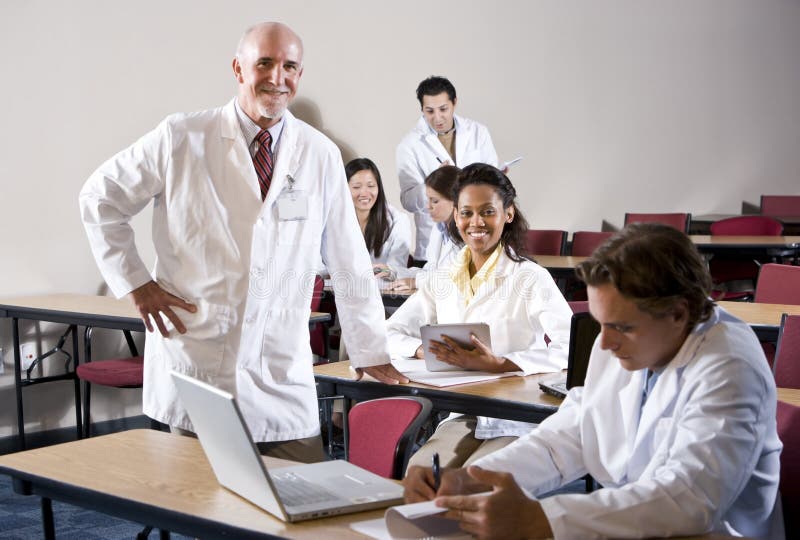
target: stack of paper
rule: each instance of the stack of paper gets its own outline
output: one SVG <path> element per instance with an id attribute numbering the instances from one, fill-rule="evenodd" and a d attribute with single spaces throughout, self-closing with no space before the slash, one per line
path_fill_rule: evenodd
<path id="1" fill-rule="evenodd" d="M 392 363 L 396 369 L 402 373 L 412 381 L 433 386 L 442 387 L 479 382 L 513 376 L 520 376 L 524 374 L 520 371 L 512 372 L 494 373 L 482 371 L 453 371 L 431 372 L 426 369 L 424 361 L 419 359 L 403 357 L 392 357 Z"/>

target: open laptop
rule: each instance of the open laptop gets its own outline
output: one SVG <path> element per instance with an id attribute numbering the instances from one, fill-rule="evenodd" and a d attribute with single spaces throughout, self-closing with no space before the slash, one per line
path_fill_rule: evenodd
<path id="1" fill-rule="evenodd" d="M 543 381 L 539 383 L 540 388 L 545 392 L 560 398 L 566 397 L 568 390 L 576 386 L 583 386 L 589 363 L 590 355 L 596 338 L 600 331 L 600 325 L 591 316 L 588 312 L 574 313 L 571 320 L 571 325 L 569 345 L 567 374 L 566 378 L 562 378 L 549 381 Z"/>
<path id="2" fill-rule="evenodd" d="M 220 484 L 284 521 L 293 522 L 390 506 L 403 502 L 403 489 L 401 485 L 341 460 L 268 469 L 260 456 L 237 404 L 232 395 L 194 378 L 172 371 L 171 375 L 183 404 L 187 410 L 200 442 Z"/>

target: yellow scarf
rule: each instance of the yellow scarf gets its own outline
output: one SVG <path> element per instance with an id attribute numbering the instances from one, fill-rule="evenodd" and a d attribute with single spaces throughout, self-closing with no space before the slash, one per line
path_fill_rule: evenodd
<path id="1" fill-rule="evenodd" d="M 494 279 L 494 275 L 500 254 L 503 250 L 502 243 L 498 243 L 497 247 L 489 258 L 475 275 L 470 278 L 469 267 L 471 260 L 471 251 L 465 246 L 457 255 L 450 272 L 450 277 L 465 300 L 465 305 L 469 305 L 480 286 Z"/>

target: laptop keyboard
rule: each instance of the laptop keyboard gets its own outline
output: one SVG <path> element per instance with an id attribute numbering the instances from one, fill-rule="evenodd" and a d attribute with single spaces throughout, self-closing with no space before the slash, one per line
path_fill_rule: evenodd
<path id="1" fill-rule="evenodd" d="M 341 497 L 316 484 L 310 482 L 306 480 L 294 473 L 285 473 L 271 478 L 279 494 L 281 500 L 285 506 L 300 506 L 323 503 L 341 501 Z"/>
<path id="2" fill-rule="evenodd" d="M 543 383 L 539 383 L 540 389 L 544 392 L 559 398 L 565 398 L 568 392 L 565 381 L 558 381 L 560 382 Z"/>

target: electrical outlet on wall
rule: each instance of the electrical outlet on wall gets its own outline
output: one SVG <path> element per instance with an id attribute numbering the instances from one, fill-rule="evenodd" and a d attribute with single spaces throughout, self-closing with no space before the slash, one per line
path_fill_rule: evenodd
<path id="1" fill-rule="evenodd" d="M 37 356 L 37 351 L 35 343 L 31 342 L 27 342 L 20 345 L 21 362 L 21 370 L 28 370 Z"/>

